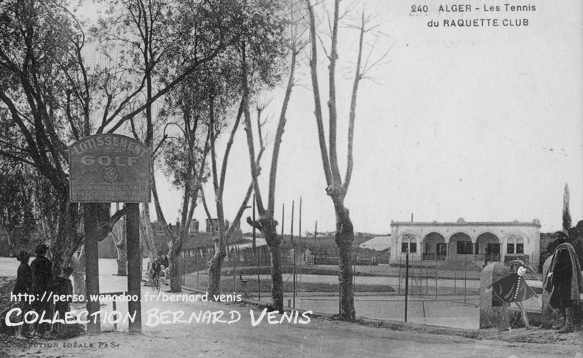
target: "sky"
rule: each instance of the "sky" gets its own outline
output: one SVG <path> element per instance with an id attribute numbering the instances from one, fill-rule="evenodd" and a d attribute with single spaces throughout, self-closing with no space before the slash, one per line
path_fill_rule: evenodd
<path id="1" fill-rule="evenodd" d="M 349 209 L 356 232 L 390 233 L 390 221 L 409 221 L 412 212 L 416 221 L 454 221 L 462 217 L 467 221 L 541 221 L 543 231 L 560 230 L 563 186 L 570 185 L 572 220 L 583 219 L 583 108 L 581 98 L 583 91 L 583 3 L 576 0 L 561 0 L 561 6 L 540 0 L 528 2 L 536 6 L 536 11 L 524 13 L 497 13 L 496 18 L 528 18 L 528 27 L 498 28 L 427 28 L 428 19 L 444 19 L 435 11 L 440 2 L 429 1 L 431 16 L 410 16 L 408 3 L 397 0 L 367 0 L 356 4 L 353 14 L 357 14 L 363 3 L 381 35 L 375 41 L 376 56 L 390 50 L 385 60 L 370 73 L 370 80 L 363 81 L 359 90 L 354 147 L 354 173 L 345 204 Z M 287 116 L 288 121 L 281 149 L 277 181 L 276 216 L 281 217 L 281 203 L 286 205 L 286 233 L 290 230 L 291 201 L 302 199 L 302 231 L 313 230 L 316 220 L 320 231 L 334 230 L 335 224 L 333 206 L 323 190 L 326 186 L 318 146 L 306 52 L 301 55 L 297 85 L 294 89 Z M 340 35 L 340 61 L 338 74 L 339 152 L 341 172 L 345 169 L 347 114 L 356 48 L 354 28 L 342 27 Z M 227 218 L 233 218 L 250 180 L 248 156 L 243 129 L 237 133 L 230 160 L 224 199 Z M 160 172 L 157 177 L 162 204 L 168 220 L 175 221 L 179 214 L 180 194 Z M 269 144 L 275 133 L 275 120 L 282 98 L 280 89 L 263 95 L 272 101 L 266 112 L 272 116 L 267 129 Z M 323 66 L 320 77 L 324 105 L 327 98 L 326 73 Z M 269 147 L 262 164 L 264 173 L 268 172 L 271 155 Z M 194 216 L 204 221 L 204 210 L 200 205 Z M 209 185 L 205 190 L 212 209 L 212 190 Z M 264 174 L 261 181 L 265 198 L 267 187 Z M 474 6 L 482 6 L 482 1 L 467 1 Z M 486 14 L 461 14 L 465 18 Z M 224 143 L 218 148 L 221 157 Z"/>

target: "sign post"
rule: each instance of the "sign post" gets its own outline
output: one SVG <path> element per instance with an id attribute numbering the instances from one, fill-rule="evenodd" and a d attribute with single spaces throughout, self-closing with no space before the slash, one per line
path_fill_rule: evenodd
<path id="1" fill-rule="evenodd" d="M 126 203 L 127 211 L 127 224 L 126 228 L 128 267 L 128 294 L 130 298 L 134 297 L 138 297 L 137 302 L 132 299 L 128 300 L 128 310 L 131 316 L 135 313 L 135 318 L 129 322 L 129 329 L 130 333 L 141 333 L 141 264 L 140 255 L 139 232 L 139 204 L 135 203 Z"/>
<path id="2" fill-rule="evenodd" d="M 98 298 L 99 290 L 98 242 L 97 231 L 97 218 L 95 210 L 95 204 L 83 204 L 84 217 L 85 247 L 86 268 L 85 270 L 86 278 L 86 294 L 88 317 L 89 322 L 88 327 L 88 333 L 91 334 L 99 333 L 101 329 L 101 322 L 99 318 L 94 316 L 99 313 L 100 303 L 98 299 L 90 299 L 91 295 Z"/>
<path id="3" fill-rule="evenodd" d="M 84 211 L 86 266 L 86 286 L 87 308 L 89 316 L 88 332 L 97 334 L 100 330 L 99 305 L 98 301 L 90 298 L 99 296 L 98 248 L 96 203 L 126 202 L 126 221 L 128 268 L 128 308 L 130 316 L 129 329 L 131 333 L 141 333 L 141 267 L 139 237 L 139 202 L 150 202 L 151 155 L 148 148 L 132 138 L 115 134 L 100 134 L 83 138 L 69 147 L 70 177 L 70 201 L 84 203 Z"/>

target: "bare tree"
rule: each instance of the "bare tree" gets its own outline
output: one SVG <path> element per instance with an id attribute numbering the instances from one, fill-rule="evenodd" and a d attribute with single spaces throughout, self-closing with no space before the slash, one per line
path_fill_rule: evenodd
<path id="1" fill-rule="evenodd" d="M 224 153 L 219 167 L 216 148 L 217 128 L 218 128 L 216 114 L 214 104 L 214 97 L 209 100 L 209 113 L 211 133 L 210 139 L 211 147 L 211 169 L 212 183 L 214 191 L 216 214 L 218 222 L 218 229 L 217 236 L 214 243 L 214 253 L 209 262 L 209 275 L 208 292 L 212 297 L 220 292 L 220 280 L 222 263 L 226 254 L 226 246 L 235 229 L 240 226 L 240 220 L 245 209 L 246 209 L 253 190 L 253 180 L 251 181 L 232 222 L 229 227 L 226 227 L 224 208 L 224 200 L 223 196 L 228 165 L 229 156 L 231 151 L 235 136 L 239 127 L 243 113 L 245 104 L 245 96 L 241 101 L 235 121 L 231 129 Z M 252 159 L 257 167 L 266 147 L 261 147 L 257 156 Z M 260 174 L 258 170 L 251 175 L 254 177 Z"/>
<path id="2" fill-rule="evenodd" d="M 340 293 L 339 318 L 345 320 L 355 320 L 355 314 L 353 294 L 352 247 L 354 239 L 354 230 L 348 209 L 344 203 L 349 187 L 353 171 L 353 149 L 357 99 L 360 82 L 368 71 L 377 61 L 371 63 L 363 62 L 364 35 L 372 28 L 367 27 L 367 19 L 363 11 L 358 28 L 358 37 L 354 75 L 352 83 L 348 123 L 346 170 L 343 178 L 341 177 L 337 152 L 337 131 L 338 123 L 336 83 L 336 69 L 339 56 L 338 51 L 339 32 L 340 20 L 345 15 L 340 13 L 340 0 L 334 0 L 332 16 L 329 20 L 330 34 L 329 48 L 324 48 L 328 62 L 328 140 L 327 142 L 322 107 L 322 101 L 318 76 L 318 44 L 320 40 L 316 30 L 317 29 L 315 10 L 310 0 L 305 0 L 308 13 L 311 50 L 310 65 L 312 88 L 315 109 L 314 113 L 317 126 L 317 134 L 324 173 L 327 187 L 325 191 L 333 203 L 336 220 L 336 227 L 335 240 L 339 254 L 339 287 Z"/>
<path id="3" fill-rule="evenodd" d="M 292 2 L 290 9 L 290 30 L 289 45 L 290 61 L 288 78 L 279 114 L 273 146 L 270 166 L 267 205 L 263 202 L 261 189 L 256 174 L 259 170 L 255 157 L 255 136 L 249 106 L 248 89 L 245 90 L 246 97 L 244 114 L 245 120 L 245 128 L 250 159 L 250 167 L 252 175 L 255 198 L 259 218 L 255 221 L 247 217 L 248 224 L 255 227 L 263 233 L 271 253 L 272 300 L 273 308 L 283 313 L 283 284 L 281 266 L 281 238 L 277 233 L 277 222 L 274 216 L 277 173 L 280 149 L 287 120 L 287 111 L 295 81 L 295 77 L 297 58 L 304 45 L 301 41 L 301 31 L 298 32 L 296 13 Z M 256 109 L 256 125 L 260 148 L 264 147 L 262 130 L 262 113 L 265 109 L 265 104 L 257 104 Z"/>
<path id="4" fill-rule="evenodd" d="M 208 124 L 200 114 L 200 104 L 196 103 L 196 98 L 189 98 L 188 95 L 193 93 L 188 89 L 184 89 L 179 100 L 180 104 L 182 121 L 180 124 L 171 122 L 178 130 L 180 136 L 171 141 L 166 151 L 166 164 L 174 174 L 174 184 L 180 187 L 183 192 L 179 220 L 174 228 L 168 224 L 161 206 L 157 189 L 155 185 L 152 189 L 157 217 L 164 228 L 166 235 L 170 238 L 169 247 L 169 264 L 170 288 L 172 292 L 181 292 L 180 267 L 178 260 L 183 244 L 188 238 L 190 225 L 197 205 L 197 201 L 206 172 L 206 162 L 210 147 L 210 135 L 211 131 Z M 186 86 L 193 85 L 189 82 Z M 155 184 L 153 177 L 151 181 Z"/>

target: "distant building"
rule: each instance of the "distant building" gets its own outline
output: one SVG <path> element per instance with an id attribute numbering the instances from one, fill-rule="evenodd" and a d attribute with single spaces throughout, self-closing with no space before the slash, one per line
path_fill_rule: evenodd
<path id="1" fill-rule="evenodd" d="M 390 235 L 385 235 L 387 236 L 378 236 L 374 237 L 371 239 L 360 244 L 359 247 L 365 249 L 371 249 L 377 251 L 381 251 L 390 250 L 392 244 Z"/>
<path id="2" fill-rule="evenodd" d="M 192 233 L 198 233 L 200 230 L 200 224 L 198 220 L 196 219 L 192 219 L 190 224 L 189 227 L 189 232 Z"/>
<path id="3" fill-rule="evenodd" d="M 474 262 L 479 266 L 486 262 L 497 261 L 505 262 L 515 259 L 522 259 L 536 268 L 539 264 L 540 254 L 540 223 L 537 219 L 530 222 L 466 222 L 461 218 L 455 222 L 391 222 L 391 262 L 399 262 L 408 251 L 411 259 L 429 265 L 436 264 L 441 261 L 452 262 Z"/>

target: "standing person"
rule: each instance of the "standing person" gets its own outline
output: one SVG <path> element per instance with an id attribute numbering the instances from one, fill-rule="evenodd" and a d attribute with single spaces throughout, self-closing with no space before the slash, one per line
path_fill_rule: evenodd
<path id="1" fill-rule="evenodd" d="M 29 265 L 30 254 L 25 251 L 20 251 L 16 258 L 20 263 L 20 264 L 17 270 L 17 277 L 15 285 L 13 289 L 13 294 L 30 294 L 32 291 L 32 273 L 31 269 Z"/>
<path id="2" fill-rule="evenodd" d="M 516 266 L 515 264 L 516 270 L 512 273 L 500 279 L 492 284 L 492 292 L 495 299 L 500 300 L 504 309 L 504 313 L 506 321 L 510 328 L 509 311 L 508 309 L 513 302 L 520 309 L 525 326 L 526 329 L 530 329 L 530 326 L 526 311 L 522 303 L 524 301 L 536 295 L 535 291 L 527 284 L 524 276 L 528 270 L 532 271 L 521 261 L 517 259 Z"/>
<path id="3" fill-rule="evenodd" d="M 555 234 L 559 237 L 560 242 L 555 248 L 547 273 L 544 278 L 543 286 L 546 291 L 550 293 L 550 298 L 549 303 L 551 307 L 560 311 L 564 318 L 563 324 L 559 328 L 559 333 L 565 333 L 572 332 L 574 328 L 574 309 L 577 305 L 579 301 L 579 296 L 583 289 L 583 279 L 581 273 L 581 267 L 577 255 L 573 246 L 567 239 L 566 235 L 563 232 Z"/>
<path id="4" fill-rule="evenodd" d="M 52 265 L 49 259 L 45 256 L 48 251 L 48 246 L 44 244 L 39 244 L 35 250 L 36 258 L 31 262 L 32 280 L 32 293 L 36 295 L 36 299 L 33 304 L 33 307 L 40 317 L 42 317 L 43 313 L 46 318 L 50 318 L 50 302 L 48 301 L 49 291 L 49 286 L 52 280 Z M 37 326 L 37 333 L 41 336 L 51 328 L 46 322 Z"/>
<path id="5" fill-rule="evenodd" d="M 55 313 L 59 319 L 64 319 L 66 312 L 70 312 L 70 303 L 72 300 L 73 291 L 73 287 L 70 278 L 74 270 L 70 267 L 65 267 L 62 271 L 61 275 L 56 278 L 52 286 L 53 294 L 65 299 L 60 299 L 56 302 L 54 307 Z M 53 326 L 53 331 L 58 334 L 63 330 L 62 324 L 58 323 Z"/>
<path id="6" fill-rule="evenodd" d="M 17 277 L 15 285 L 13 289 L 13 294 L 16 295 L 20 294 L 27 295 L 32 293 L 32 273 L 31 269 L 29 265 L 30 254 L 25 251 L 20 251 L 16 258 L 20 263 L 20 264 L 17 270 Z M 18 305 L 22 312 L 24 313 L 28 312 L 30 308 L 28 301 L 24 296 L 18 301 Z M 28 325 L 22 325 L 18 327 L 17 335 L 21 336 L 24 334 L 28 334 Z"/>
<path id="7" fill-rule="evenodd" d="M 157 257 L 153 262 L 150 269 L 150 273 L 152 282 L 152 289 L 156 291 L 160 289 L 159 282 L 160 277 L 161 265 L 160 261 L 161 261 L 160 257 Z"/>

